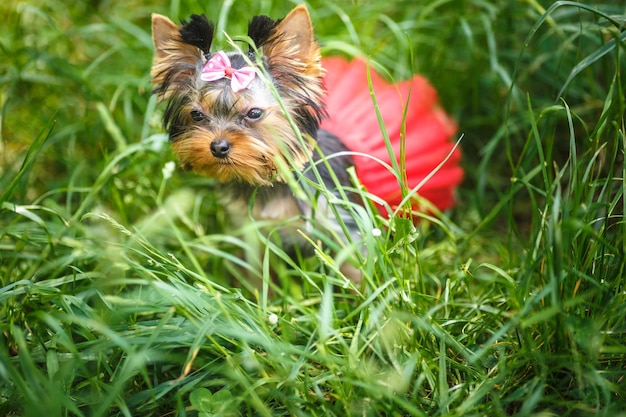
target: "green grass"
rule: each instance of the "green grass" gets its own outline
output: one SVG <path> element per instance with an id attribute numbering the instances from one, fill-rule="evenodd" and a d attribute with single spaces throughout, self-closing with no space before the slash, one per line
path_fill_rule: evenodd
<path id="1" fill-rule="evenodd" d="M 258 229 L 227 232 L 223 209 L 216 203 L 212 181 L 165 168 L 173 158 L 160 125 L 162 109 L 150 94 L 150 12 L 160 12 L 176 19 L 204 11 L 232 34 L 240 34 L 252 14 L 284 15 L 293 5 L 269 1 L 237 1 L 209 7 L 209 2 L 177 1 L 156 6 L 145 1 L 77 2 L 34 1 L 1 3 L 0 13 L 0 414 L 26 416 L 197 416 L 220 415 L 375 416 L 626 416 L 626 294 L 624 198 L 626 10 L 620 0 L 588 5 L 565 1 L 312 2 L 310 10 L 325 53 L 370 55 L 398 80 L 419 71 L 438 87 L 443 105 L 459 122 L 466 173 L 456 209 L 416 225 L 400 218 L 384 219 L 366 212 L 359 222 L 365 232 L 377 226 L 382 236 L 367 235 L 368 257 L 362 261 L 366 287 L 350 291 L 335 271 L 337 260 L 323 254 L 302 266 L 279 265 L 274 272 L 282 286 L 268 297 L 267 286 L 256 292 L 248 284 L 251 276 L 269 281 L 269 261 L 253 266 L 238 258 Z M 269 243 L 267 254 L 280 259 L 284 254 L 279 246 Z"/>

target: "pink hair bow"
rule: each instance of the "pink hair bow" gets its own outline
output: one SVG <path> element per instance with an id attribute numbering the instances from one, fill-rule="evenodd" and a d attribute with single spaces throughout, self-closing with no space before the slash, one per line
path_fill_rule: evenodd
<path id="1" fill-rule="evenodd" d="M 200 78 L 204 81 L 215 81 L 224 78 L 231 78 L 231 89 L 235 92 L 248 88 L 255 77 L 256 73 L 254 68 L 246 66 L 239 69 L 233 68 L 228 57 L 223 51 L 219 51 L 212 56 L 205 65 Z"/>

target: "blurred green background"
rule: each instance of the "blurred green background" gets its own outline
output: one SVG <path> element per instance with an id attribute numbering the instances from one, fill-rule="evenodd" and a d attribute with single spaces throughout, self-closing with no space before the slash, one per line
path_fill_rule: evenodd
<path id="1" fill-rule="evenodd" d="M 308 5 L 324 54 L 370 57 L 386 69 L 388 78 L 398 80 L 420 72 L 437 87 L 442 105 L 458 122 L 466 174 L 455 209 L 416 227 L 399 219 L 371 219 L 384 233 L 366 266 L 371 282 L 367 298 L 328 290 L 338 283 L 322 273 L 280 272 L 302 280 L 304 291 L 298 296 L 246 298 L 223 277 L 249 267 L 232 255 L 242 235 L 223 235 L 225 219 L 212 190 L 212 181 L 178 170 L 171 177 L 162 169 L 174 159 L 161 126 L 162 109 L 151 94 L 151 13 L 161 13 L 177 21 L 202 12 L 218 23 L 218 43 L 225 44 L 224 29 L 231 35 L 244 34 L 248 20 L 256 14 L 283 17 L 296 2 L 252 1 L 3 1 L 0 8 L 0 415 L 208 415 L 226 410 L 253 415 L 588 416 L 625 416 L 626 327 L 624 190 L 626 5 L 620 0 L 589 3 L 528 0 L 380 1 L 310 1 Z M 278 313 L 277 326 L 268 321 L 269 313 Z"/>
<path id="2" fill-rule="evenodd" d="M 71 177 L 80 184 L 90 185 L 110 153 L 123 142 L 135 143 L 160 130 L 158 117 L 145 121 L 145 111 L 150 100 L 149 71 L 152 53 L 150 34 L 150 14 L 154 12 L 165 14 L 178 21 L 194 13 L 205 13 L 219 24 L 217 42 L 225 43 L 221 31 L 225 29 L 232 34 L 243 34 L 250 16 L 263 13 L 273 17 L 284 16 L 296 3 L 265 1 L 198 2 L 192 1 L 152 2 L 140 1 L 33 1 L 19 2 L 10 0 L 0 6 L 2 58 L 0 68 L 2 122 L 0 136 L 2 177 L 6 179 L 18 169 L 25 152 L 36 136 L 54 123 L 54 128 L 30 178 L 31 199 L 42 191 L 60 187 Z M 525 112 L 525 94 L 532 91 L 532 102 L 537 106 L 554 103 L 571 70 L 587 51 L 592 51 L 611 31 L 599 25 L 594 32 L 573 36 L 573 28 L 555 26 L 550 19 L 541 26 L 525 50 L 523 42 L 543 10 L 540 3 L 510 0 L 496 2 L 470 1 L 415 2 L 411 1 L 359 1 L 311 2 L 310 7 L 317 33 L 325 54 L 363 55 L 374 59 L 383 65 L 395 79 L 404 79 L 414 72 L 424 74 L 438 88 L 443 106 L 458 120 L 468 173 L 467 187 L 481 186 L 479 195 L 465 195 L 484 204 L 490 201 L 486 182 L 499 189 L 508 185 L 507 164 L 502 153 L 493 154 L 485 145 L 503 142 L 501 129 L 507 112 Z M 568 104 L 583 116 L 601 111 L 603 99 L 598 85 L 601 79 L 610 76 L 610 64 L 601 65 L 577 78 L 567 94 Z M 506 128 L 510 146 L 520 145 L 526 138 L 516 138 L 517 129 L 514 116 Z M 556 14 L 574 14 L 585 20 L 594 18 L 577 10 L 562 8 Z M 618 1 L 604 6 L 614 13 L 621 13 Z M 514 78 L 514 96 L 508 96 Z"/>

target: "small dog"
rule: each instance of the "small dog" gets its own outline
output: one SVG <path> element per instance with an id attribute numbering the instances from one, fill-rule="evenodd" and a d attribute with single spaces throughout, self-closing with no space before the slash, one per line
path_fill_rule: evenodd
<path id="1" fill-rule="evenodd" d="M 325 72 L 321 64 L 319 46 L 315 39 L 309 13 L 304 5 L 296 6 L 283 20 L 273 20 L 265 16 L 254 17 L 249 23 L 248 36 L 254 43 L 245 51 L 227 52 L 211 50 L 215 26 L 204 16 L 194 15 L 179 27 L 165 16 L 153 14 L 152 23 L 155 57 L 151 73 L 156 95 L 167 103 L 164 115 L 164 126 L 168 130 L 173 149 L 183 168 L 217 180 L 226 209 L 235 224 L 251 215 L 257 221 L 283 221 L 296 218 L 305 219 L 296 228 L 313 223 L 324 226 L 344 244 L 360 234 L 350 210 L 357 200 L 346 189 L 352 186 L 347 169 L 354 165 L 347 149 L 338 137 L 320 129 L 320 123 L 325 116 L 323 79 Z M 312 253 L 312 245 L 290 226 L 279 233 L 287 253 Z M 340 270 L 358 285 L 362 273 L 345 262 Z"/>

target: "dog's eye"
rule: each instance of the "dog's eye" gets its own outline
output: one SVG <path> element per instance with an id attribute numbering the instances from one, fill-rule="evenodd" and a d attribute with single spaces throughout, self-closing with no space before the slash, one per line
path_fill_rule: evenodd
<path id="1" fill-rule="evenodd" d="M 248 120 L 253 121 L 257 121 L 263 117 L 264 113 L 265 112 L 261 109 L 257 108 L 252 108 L 247 112 L 246 117 Z"/>
<path id="2" fill-rule="evenodd" d="M 203 113 L 197 110 L 192 110 L 190 113 L 192 119 L 197 122 L 203 121 L 205 117 Z"/>

